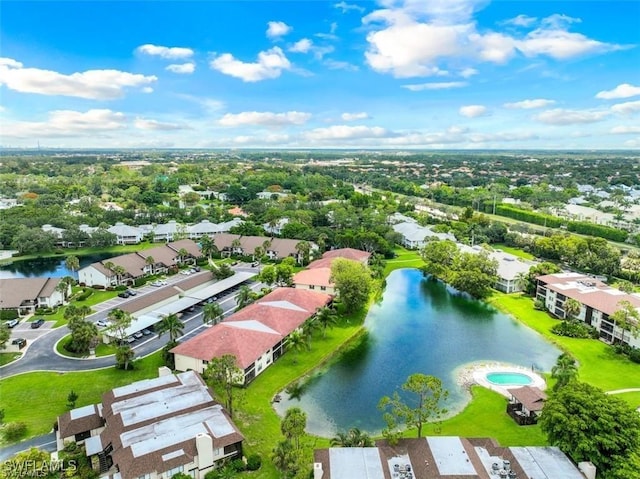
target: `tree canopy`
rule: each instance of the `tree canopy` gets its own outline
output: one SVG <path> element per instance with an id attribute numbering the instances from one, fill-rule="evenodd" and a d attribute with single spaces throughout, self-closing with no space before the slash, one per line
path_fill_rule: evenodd
<path id="1" fill-rule="evenodd" d="M 347 312 L 353 312 L 363 307 L 367 303 L 372 286 L 372 280 L 371 275 L 366 266 L 359 262 L 341 258 L 337 258 L 331 264 L 331 280 L 335 285 L 340 300 L 345 307 Z"/>

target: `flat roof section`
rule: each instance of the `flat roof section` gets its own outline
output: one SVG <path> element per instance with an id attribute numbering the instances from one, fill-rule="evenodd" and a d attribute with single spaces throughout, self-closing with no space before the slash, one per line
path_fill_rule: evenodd
<path id="1" fill-rule="evenodd" d="M 379 451 L 377 447 L 367 447 L 363 448 L 329 448 L 330 464 L 330 475 L 331 479 L 384 479 L 385 477 Z"/>
<path id="2" fill-rule="evenodd" d="M 511 451 L 528 477 L 575 479 L 584 479 L 583 476 L 563 453 L 556 447 L 510 447 Z"/>
<path id="3" fill-rule="evenodd" d="M 86 406 L 70 410 L 70 416 L 72 420 L 78 419 L 92 415 L 96 413 L 95 405 L 91 404 Z"/>
<path id="4" fill-rule="evenodd" d="M 234 275 L 206 287 L 194 292 L 188 292 L 186 297 L 195 298 L 199 301 L 205 300 L 213 296 L 217 295 L 230 288 L 238 285 L 258 275 L 257 273 L 247 272 L 236 272 Z"/>
<path id="5" fill-rule="evenodd" d="M 209 409 L 216 409 L 218 413 L 214 415 L 205 423 L 215 438 L 219 438 L 223 437 L 227 435 L 233 434 L 235 431 L 231 423 L 227 417 L 222 412 L 222 405 L 216 405 Z"/>
<path id="6" fill-rule="evenodd" d="M 459 437 L 427 437 L 427 441 L 430 448 L 439 471 L 440 475 L 444 476 L 449 475 L 457 475 L 455 476 L 466 475 L 474 476 L 477 474 Z"/>
<path id="7" fill-rule="evenodd" d="M 113 389 L 112 391 L 115 398 L 126 396 L 131 394 L 138 393 L 151 389 L 179 382 L 179 376 L 171 375 L 168 375 L 146 380 L 138 381 L 129 385 L 124 386 Z"/>

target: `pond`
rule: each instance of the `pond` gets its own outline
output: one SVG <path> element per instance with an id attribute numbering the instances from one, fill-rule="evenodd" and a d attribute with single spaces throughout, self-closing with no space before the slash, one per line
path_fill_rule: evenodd
<path id="1" fill-rule="evenodd" d="M 65 267 L 65 257 L 51 257 L 49 258 L 38 258 L 26 260 L 16 260 L 9 264 L 0 265 L 0 279 L 12 278 L 57 277 L 72 276 L 77 279 L 77 271 L 75 274 Z M 114 253 L 97 253 L 95 254 L 79 256 L 80 268 L 90 265 L 92 263 L 116 256 Z"/>
<path id="2" fill-rule="evenodd" d="M 291 399 L 283 392 L 281 402 L 274 404 L 280 415 L 289 407 L 300 406 L 307 414 L 307 432 L 329 438 L 354 426 L 370 433 L 379 432 L 384 426 L 377 404 L 383 395 L 392 395 L 411 374 L 418 372 L 439 377 L 450 394 L 445 406 L 451 411 L 461 410 L 469 399 L 469 394 L 456 383 L 456 369 L 471 362 L 482 361 L 499 361 L 544 371 L 550 370 L 560 352 L 532 330 L 484 303 L 460 294 L 439 282 L 424 278 L 418 269 L 401 269 L 390 273 L 381 302 L 371 307 L 365 322 L 366 333 L 355 347 L 342 355 L 325 370 L 311 378 L 305 385 L 300 399 Z"/>

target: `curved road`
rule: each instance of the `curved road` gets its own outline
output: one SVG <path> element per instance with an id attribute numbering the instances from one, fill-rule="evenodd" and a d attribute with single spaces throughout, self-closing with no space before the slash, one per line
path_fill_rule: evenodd
<path id="1" fill-rule="evenodd" d="M 69 333 L 69 329 L 64 326 L 50 330 L 31 342 L 23 353 L 21 358 L 0 368 L 0 379 L 33 371 L 47 371 L 64 372 L 83 371 L 111 367 L 115 366 L 115 360 L 113 356 L 83 359 L 77 359 L 61 356 L 54 350 L 57 342 Z M 168 334 L 161 337 L 154 335 L 143 338 L 132 345 L 136 354 L 136 358 L 143 357 L 160 349 L 168 342 Z M 177 339 L 183 340 L 190 338 L 199 332 L 203 327 L 201 309 L 197 307 L 194 313 L 185 313 L 182 318 L 184 325 L 184 335 Z M 223 295 L 219 302 L 227 316 L 233 312 L 236 306 L 234 294 Z M 93 321 L 106 318 L 109 308 L 101 308 L 99 304 L 93 307 L 99 311 L 86 318 Z M 156 288 L 147 286 L 138 290 L 140 296 Z M 260 283 L 249 283 L 250 287 L 255 290 L 265 286 Z M 177 281 L 184 278 L 176 278 Z"/>

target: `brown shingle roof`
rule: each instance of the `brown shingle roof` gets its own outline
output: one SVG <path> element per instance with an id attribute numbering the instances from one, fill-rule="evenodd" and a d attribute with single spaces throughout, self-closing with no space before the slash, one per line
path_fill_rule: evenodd
<path id="1" fill-rule="evenodd" d="M 541 411 L 544 405 L 544 401 L 547 399 L 547 395 L 543 391 L 536 387 L 524 386 L 522 387 L 513 389 L 509 389 L 509 391 L 515 400 L 522 404 L 527 410 L 534 412 Z"/>
<path id="2" fill-rule="evenodd" d="M 0 304 L 3 309 L 19 308 L 23 302 L 36 300 L 41 296 L 50 296 L 55 290 L 60 281 L 60 278 L 11 278 L 7 279 L 0 279 Z"/>
<path id="3" fill-rule="evenodd" d="M 104 420 L 100 415 L 97 406 L 93 404 L 94 411 L 93 413 L 74 419 L 71 416 L 73 411 L 69 411 L 58 417 L 58 428 L 61 438 L 65 438 L 73 436 L 76 434 L 99 428 L 104 425 Z"/>
<path id="4" fill-rule="evenodd" d="M 142 296 L 135 297 L 135 299 L 130 300 L 121 305 L 120 309 L 129 313 L 134 313 L 140 311 L 160 302 L 168 299 L 179 294 L 179 290 L 173 286 L 166 286 L 153 291 Z"/>
<path id="5" fill-rule="evenodd" d="M 143 276 L 144 272 L 143 270 L 146 265 L 145 260 L 141 256 L 136 253 L 132 253 L 124 255 L 118 256 L 102 261 L 103 265 L 109 261 L 118 266 L 122 266 L 128 274 L 135 278 Z"/>
<path id="6" fill-rule="evenodd" d="M 150 256 L 153 257 L 154 262 L 158 264 L 162 264 L 166 266 L 166 267 L 170 267 L 176 264 L 177 255 L 175 251 L 165 245 L 160 246 L 156 247 L 150 249 L 138 252 L 137 254 L 144 259 L 146 264 L 146 258 Z"/>
<path id="7" fill-rule="evenodd" d="M 184 248 L 192 257 L 197 258 L 201 257 L 202 253 L 196 242 L 192 240 L 188 239 L 184 239 L 168 243 L 167 246 L 177 253 L 179 250 Z"/>

